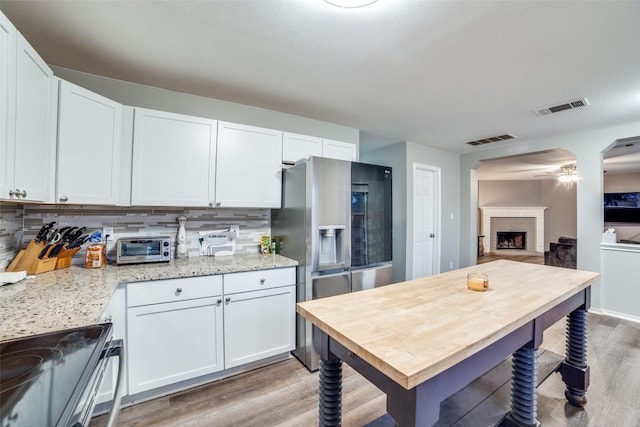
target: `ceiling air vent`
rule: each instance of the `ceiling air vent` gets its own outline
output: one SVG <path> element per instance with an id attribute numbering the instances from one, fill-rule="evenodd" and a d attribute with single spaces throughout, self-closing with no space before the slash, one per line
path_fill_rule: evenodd
<path id="1" fill-rule="evenodd" d="M 495 142 L 508 140 L 516 138 L 516 136 L 509 134 L 506 134 L 502 135 L 486 138 L 476 140 L 465 143 L 474 146 L 483 145 Z"/>
<path id="2" fill-rule="evenodd" d="M 542 116 L 563 111 L 590 105 L 586 98 L 581 98 L 558 105 L 543 108 L 535 110 L 538 115 Z"/>

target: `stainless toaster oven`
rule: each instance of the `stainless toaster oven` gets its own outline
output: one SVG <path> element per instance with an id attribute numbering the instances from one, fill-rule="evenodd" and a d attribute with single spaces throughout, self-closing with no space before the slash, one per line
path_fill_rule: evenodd
<path id="1" fill-rule="evenodd" d="M 116 262 L 118 265 L 125 264 L 148 263 L 159 262 L 169 262 L 171 257 L 171 239 L 167 236 L 160 236 L 156 237 L 146 237 L 124 238 L 119 239 L 116 243 Z"/>

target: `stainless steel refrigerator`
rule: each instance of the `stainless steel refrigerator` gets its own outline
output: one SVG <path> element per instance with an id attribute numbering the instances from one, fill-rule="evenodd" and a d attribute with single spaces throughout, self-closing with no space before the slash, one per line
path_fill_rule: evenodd
<path id="1" fill-rule="evenodd" d="M 380 166 L 366 165 L 356 172 L 356 184 L 352 185 L 352 166 L 362 164 L 339 160 L 316 157 L 311 157 L 283 171 L 282 209 L 272 211 L 272 235 L 278 242 L 281 255 L 298 260 L 297 277 L 297 302 L 347 293 L 352 291 L 352 256 L 356 258 L 357 271 L 353 272 L 356 290 L 389 283 L 391 276 L 391 171 L 388 167 L 386 180 Z M 311 371 L 318 369 L 319 357 L 312 347 L 312 325 L 301 316 L 296 315 L 296 348 L 292 353 Z M 371 166 L 383 175 L 376 180 L 371 179 Z M 352 223 L 357 227 L 357 235 L 352 235 Z M 352 240 L 356 242 L 356 250 L 352 252 Z M 388 191 L 384 194 L 380 193 L 382 186 Z M 380 206 L 380 200 L 385 200 L 386 205 Z"/>

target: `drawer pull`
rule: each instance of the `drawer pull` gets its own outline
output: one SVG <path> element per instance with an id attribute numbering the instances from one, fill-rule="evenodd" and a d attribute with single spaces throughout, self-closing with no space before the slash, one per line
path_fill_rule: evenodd
<path id="1" fill-rule="evenodd" d="M 226 297 L 225 300 L 226 303 L 228 303 L 232 300 L 231 299 L 230 297 Z"/>
<path id="2" fill-rule="evenodd" d="M 216 304 L 221 304 L 222 302 L 222 298 L 218 298 L 216 302 Z"/>
<path id="3" fill-rule="evenodd" d="M 175 295 L 180 295 L 182 292 L 182 288 L 177 288 L 175 292 L 177 294 Z"/>
<path id="4" fill-rule="evenodd" d="M 260 284 L 263 285 L 265 284 L 265 278 L 261 278 L 260 280 Z"/>

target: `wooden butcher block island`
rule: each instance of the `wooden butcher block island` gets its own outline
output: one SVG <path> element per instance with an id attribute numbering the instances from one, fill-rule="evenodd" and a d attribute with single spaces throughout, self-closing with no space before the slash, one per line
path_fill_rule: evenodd
<path id="1" fill-rule="evenodd" d="M 314 344 L 321 357 L 320 374 L 320 425 L 340 425 L 341 365 L 345 361 L 387 394 L 387 411 L 398 426 L 430 426 L 438 421 L 441 401 L 452 395 L 511 355 L 513 364 L 511 410 L 501 424 L 508 426 L 536 426 L 536 351 L 542 340 L 543 330 L 568 315 L 567 354 L 559 369 L 567 387 L 566 396 L 570 403 L 581 406 L 586 403 L 585 395 L 589 380 L 589 369 L 586 362 L 586 312 L 590 303 L 590 286 L 599 277 L 599 273 L 500 260 L 426 278 L 409 281 L 375 289 L 299 303 L 296 310 L 315 325 Z M 467 289 L 468 272 L 486 273 L 489 279 L 489 289 L 483 293 Z"/>

